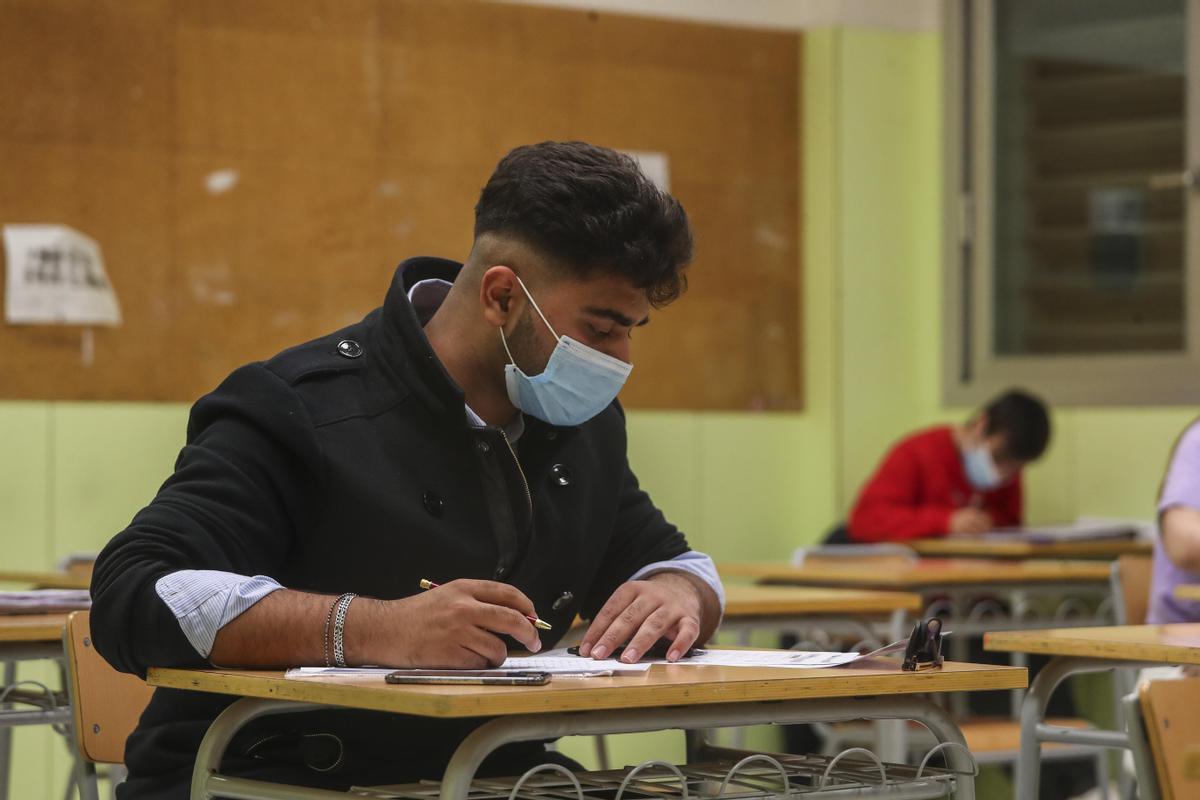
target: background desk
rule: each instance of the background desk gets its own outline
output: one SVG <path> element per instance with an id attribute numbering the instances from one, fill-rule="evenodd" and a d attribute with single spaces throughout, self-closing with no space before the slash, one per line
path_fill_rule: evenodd
<path id="1" fill-rule="evenodd" d="M 1196 601 L 1200 602 L 1200 584 L 1187 584 L 1176 587 L 1174 594 L 1179 599 Z"/>
<path id="2" fill-rule="evenodd" d="M 1100 627 L 998 632 L 985 634 L 984 646 L 986 650 L 1055 656 L 1037 675 L 1025 697 L 1021 712 L 1022 736 L 1017 772 L 1017 798 L 1036 797 L 1040 767 L 1038 754 L 1041 742 L 1052 741 L 1108 747 L 1128 748 L 1143 737 L 1130 737 L 1131 714 L 1126 714 L 1126 731 L 1072 731 L 1044 724 L 1045 707 L 1052 693 L 1063 680 L 1073 674 L 1110 670 L 1119 667 L 1200 664 L 1200 623 L 1187 624 Z M 1140 785 L 1152 785 L 1153 771 L 1146 753 L 1134 746 L 1135 764 Z"/>
<path id="3" fill-rule="evenodd" d="M 0 615 L 0 662 L 3 666 L 3 677 L 0 681 L 0 689 L 12 686 L 16 680 L 16 663 L 23 660 L 54 659 L 62 663 L 63 653 L 63 634 L 67 614 Z M 36 725 L 70 724 L 72 720 L 71 709 L 64 699 L 60 697 L 61 705 L 47 710 L 31 709 L 23 705 L 0 704 L 0 800 L 6 800 L 8 796 L 12 743 L 12 729 L 19 726 Z"/>
<path id="4" fill-rule="evenodd" d="M 719 633 L 738 635 L 741 643 L 746 644 L 750 631 L 763 629 L 781 632 L 795 632 L 807 627 L 819 626 L 830 634 L 848 632 L 861 637 L 884 637 L 895 639 L 906 635 L 905 624 L 909 615 L 919 614 L 924 606 L 923 599 L 918 593 L 861 589 L 800 586 L 727 584 L 725 614 Z M 888 621 L 885 629 L 873 630 L 868 623 L 880 619 Z"/>
<path id="5" fill-rule="evenodd" d="M 961 733 L 945 711 L 916 693 L 1018 688 L 1026 684 L 1025 670 L 1010 667 L 948 663 L 940 670 L 912 673 L 901 672 L 891 662 L 885 669 L 869 662 L 836 669 L 800 670 L 675 666 L 656 666 L 639 675 L 588 679 L 558 679 L 543 687 L 390 686 L 377 679 L 287 680 L 278 672 L 151 669 L 147 680 L 154 686 L 242 696 L 212 724 L 198 753 L 193 784 L 193 799 L 243 783 L 238 779 L 214 776 L 227 744 L 243 725 L 261 716 L 318 707 L 336 706 L 435 717 L 493 716 L 462 743 L 447 766 L 441 797 L 445 800 L 463 800 L 477 768 L 486 755 L 505 743 L 580 734 L 602 734 L 668 729 L 869 718 L 914 719 L 929 727 L 939 741 L 963 742 Z M 954 747 L 947 751 L 953 770 L 971 772 L 969 758 Z M 957 796 L 970 800 L 974 795 L 973 780 L 963 776 Z M 345 794 L 309 792 L 305 798 L 345 798 Z M 288 797 L 286 789 L 267 795 L 257 783 L 258 797 Z"/>
<path id="6" fill-rule="evenodd" d="M 813 585 L 917 591 L 967 586 L 976 588 L 1069 584 L 1108 584 L 1109 565 L 1097 561 L 1036 559 L 1015 561 L 974 558 L 918 558 L 906 563 L 891 563 L 887 569 L 872 569 L 865 558 L 861 564 L 853 558 L 823 560 L 798 566 L 778 562 L 736 562 L 719 564 L 719 571 L 723 575 L 752 578 L 764 584 Z"/>
<path id="7" fill-rule="evenodd" d="M 906 545 L 922 556 L 974 557 L 987 558 L 1042 558 L 1095 559 L 1112 560 L 1122 555 L 1149 555 L 1153 548 L 1152 542 L 1142 539 L 1118 538 L 1056 542 L 1036 542 L 960 536 L 924 539 L 907 542 Z"/>
<path id="8" fill-rule="evenodd" d="M 989 631 L 1063 626 L 1069 624 L 1110 624 L 1112 620 L 1110 589 L 1110 565 L 1103 561 L 1047 559 L 1014 560 L 969 558 L 864 557 L 811 558 L 800 566 L 777 562 L 721 563 L 718 567 L 721 575 L 747 577 L 766 584 L 801 585 L 921 592 L 926 604 L 921 616 L 940 616 L 957 634 L 949 638 L 948 653 L 955 661 L 968 659 L 969 639 Z M 1052 612 L 1043 613 L 1033 597 L 1053 598 L 1057 603 Z M 958 695 L 950 701 L 957 714 L 966 715 L 966 698 Z M 1017 691 L 1011 695 L 1012 712 L 1016 715 L 1023 701 L 1023 692 Z M 1013 664 L 1025 667 L 1028 659 L 1022 654 L 1013 654 Z M 1007 599 L 1007 609 L 996 602 L 995 597 Z"/>

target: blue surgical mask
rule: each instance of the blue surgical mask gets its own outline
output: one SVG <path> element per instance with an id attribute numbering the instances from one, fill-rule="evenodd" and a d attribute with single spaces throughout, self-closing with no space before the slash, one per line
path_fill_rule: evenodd
<path id="1" fill-rule="evenodd" d="M 573 426 L 581 424 L 596 416 L 614 401 L 632 369 L 632 365 L 587 346 L 569 337 L 557 335 L 519 277 L 518 282 L 542 320 L 558 341 L 542 373 L 530 377 L 517 367 L 507 344 L 503 329 L 499 332 L 510 362 L 505 368 L 506 389 L 511 402 L 523 412 L 554 425 Z"/>
<path id="2" fill-rule="evenodd" d="M 964 467 L 969 481 L 977 490 L 988 491 L 996 488 L 1003 482 L 989 449 L 986 445 L 979 445 L 964 449 L 963 457 Z"/>

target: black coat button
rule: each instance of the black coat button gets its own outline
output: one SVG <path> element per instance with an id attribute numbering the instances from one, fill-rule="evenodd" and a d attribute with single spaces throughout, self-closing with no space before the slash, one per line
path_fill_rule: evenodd
<path id="1" fill-rule="evenodd" d="M 565 591 L 552 603 L 552 611 L 559 611 L 568 606 L 574 599 L 573 593 L 569 591 Z"/>
<path id="2" fill-rule="evenodd" d="M 425 509 L 429 514 L 437 518 L 443 518 L 445 507 L 445 501 L 438 495 L 431 491 L 425 491 L 422 496 L 422 502 Z"/>
<path id="3" fill-rule="evenodd" d="M 344 357 L 353 359 L 361 356 L 364 351 L 361 345 L 358 341 L 351 339 L 343 339 L 337 345 L 338 353 Z"/>
<path id="4" fill-rule="evenodd" d="M 561 487 L 569 486 L 572 482 L 572 474 L 569 468 L 562 464 L 556 464 L 551 467 L 550 476 L 553 483 Z"/>
<path id="5" fill-rule="evenodd" d="M 503 565 L 499 565 L 496 569 L 494 573 L 494 579 L 497 580 L 504 578 L 508 571 L 507 567 Z"/>
<path id="6" fill-rule="evenodd" d="M 490 450 L 490 445 L 486 441 L 478 440 L 476 445 L 478 450 L 482 453 L 487 454 Z"/>

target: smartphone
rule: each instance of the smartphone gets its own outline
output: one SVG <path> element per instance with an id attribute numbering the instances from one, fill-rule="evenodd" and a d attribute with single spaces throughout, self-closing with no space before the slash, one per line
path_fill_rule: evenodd
<path id="1" fill-rule="evenodd" d="M 542 671 L 502 670 L 498 669 L 486 670 L 445 670 L 416 669 L 395 671 L 385 676 L 386 683 L 392 684 L 484 685 L 544 685 L 550 681 L 550 673 Z"/>

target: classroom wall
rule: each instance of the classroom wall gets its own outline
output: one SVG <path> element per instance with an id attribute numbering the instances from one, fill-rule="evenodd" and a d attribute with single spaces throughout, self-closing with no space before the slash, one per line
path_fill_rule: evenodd
<path id="1" fill-rule="evenodd" d="M 935 31 L 902 32 L 843 26 L 806 30 L 802 76 L 805 176 L 802 225 L 805 253 L 804 318 L 806 411 L 779 414 L 638 412 L 630 413 L 631 459 L 645 486 L 698 547 L 721 559 L 783 558 L 796 545 L 815 541 L 842 513 L 887 442 L 916 426 L 962 418 L 969 410 L 946 408 L 940 403 L 940 43 Z M 183 438 L 186 405 L 2 402 L 0 410 L 0 541 L 5 566 L 42 569 L 73 550 L 98 549 L 147 500 L 168 473 Z M 1148 517 L 1166 454 L 1177 432 L 1199 412 L 1196 408 L 1109 408 L 1057 410 L 1055 440 L 1048 458 L 1028 475 L 1030 518 L 1045 521 L 1085 514 Z M 49 796 L 58 792 L 67 771 L 61 745 L 43 731 L 18 731 L 14 796 Z"/>

